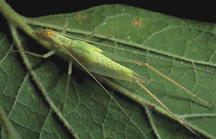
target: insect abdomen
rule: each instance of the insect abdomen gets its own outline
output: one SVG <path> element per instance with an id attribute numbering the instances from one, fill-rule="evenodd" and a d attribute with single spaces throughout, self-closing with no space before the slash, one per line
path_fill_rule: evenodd
<path id="1" fill-rule="evenodd" d="M 98 64 L 99 64 L 107 69 L 112 70 L 110 71 L 116 72 L 122 75 L 127 76 L 134 73 L 133 71 L 128 68 L 127 68 L 123 66 L 108 58 L 100 53 L 95 52 L 97 53 L 94 54 L 95 56 L 98 60 Z"/>

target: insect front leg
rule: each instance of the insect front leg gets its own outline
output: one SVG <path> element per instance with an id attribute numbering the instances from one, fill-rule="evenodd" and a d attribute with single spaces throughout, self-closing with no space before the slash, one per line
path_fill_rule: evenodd
<path id="1" fill-rule="evenodd" d="M 24 53 L 37 57 L 47 58 L 55 54 L 56 52 L 56 50 L 52 50 L 47 53 L 45 54 L 39 54 L 27 51 L 23 51 Z M 13 52 L 20 52 L 17 50 L 10 50 Z"/>
<path id="2" fill-rule="evenodd" d="M 42 55 L 38 54 L 36 55 L 43 57 L 43 58 L 47 58 L 53 55 L 53 53 L 54 55 L 56 51 L 54 50 L 52 50 L 47 53 Z"/>

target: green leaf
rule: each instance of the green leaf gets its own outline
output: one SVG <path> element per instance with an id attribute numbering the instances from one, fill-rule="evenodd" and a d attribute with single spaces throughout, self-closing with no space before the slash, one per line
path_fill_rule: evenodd
<path id="1" fill-rule="evenodd" d="M 37 18 L 28 23 L 37 28 L 49 28 L 61 30 L 65 23 L 60 21 L 70 21 L 67 30 L 68 35 L 73 35 L 81 38 L 85 38 L 89 35 L 93 36 L 89 40 L 104 44 L 108 44 L 115 47 L 110 48 L 100 45 L 95 45 L 103 50 L 128 58 L 145 62 L 172 79 L 176 81 L 199 97 L 216 106 L 216 69 L 215 52 L 216 46 L 215 25 L 213 24 L 196 22 L 172 17 L 136 8 L 123 5 L 105 5 L 70 14 L 53 15 Z M 114 101 L 89 75 L 73 66 L 72 80 L 70 84 L 66 108 L 60 112 L 68 122 L 71 128 L 79 138 L 153 138 L 156 136 L 159 138 L 186 138 L 197 137 L 177 122 L 169 118 L 154 110 L 154 107 L 143 107 L 138 103 L 121 94 L 110 87 L 105 85 L 105 86 L 115 99 Z M 61 120 L 53 113 L 35 82 L 27 71 L 23 62 L 17 53 L 10 52 L 9 49 L 13 48 L 12 42 L 5 33 L 1 33 L 0 38 L 0 103 L 7 113 L 9 118 L 20 135 L 24 138 L 32 137 L 33 138 L 71 138 L 72 136 Z M 216 138 L 216 121 L 215 109 L 211 109 L 201 102 L 195 99 L 176 86 L 158 75 L 146 67 L 120 61 L 118 62 L 122 64 L 146 78 L 149 81 L 144 85 L 174 113 L 181 116 L 185 116 L 185 120 L 196 129 L 203 137 Z M 30 62 L 35 75 L 56 107 L 60 109 L 64 103 L 65 88 L 67 79 L 67 75 L 68 63 L 55 56 L 45 59 L 28 56 Z M 129 90 L 133 93 L 159 106 L 154 100 L 134 83 L 110 79 L 121 86 Z M 22 43 L 26 50 L 37 53 L 43 54 L 47 52 L 43 47 L 30 38 L 22 34 Z M 1 127 L 1 137 L 5 139 L 5 134 Z M 38 24 L 34 20 L 40 21 Z M 121 106 L 117 105 L 116 100 Z"/>

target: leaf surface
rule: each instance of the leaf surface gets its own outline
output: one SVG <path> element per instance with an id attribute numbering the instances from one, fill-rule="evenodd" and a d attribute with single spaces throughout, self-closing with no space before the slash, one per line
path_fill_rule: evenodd
<path id="1" fill-rule="evenodd" d="M 38 28 L 50 28 L 59 30 L 66 23 L 58 21 L 70 21 L 67 30 L 67 34 L 82 38 L 87 38 L 90 34 L 90 40 L 96 42 L 113 46 L 114 47 L 106 47 L 102 45 L 94 44 L 103 50 L 120 56 L 139 61 L 145 62 L 164 74 L 177 82 L 201 98 L 216 106 L 216 70 L 215 51 L 216 47 L 215 24 L 203 23 L 181 19 L 123 5 L 105 5 L 88 9 L 77 13 L 46 16 L 34 19 L 44 24 L 32 25 Z M 79 138 L 154 138 L 155 136 L 162 138 L 187 138 L 196 136 L 175 121 L 154 111 L 154 108 L 149 108 L 149 112 L 136 102 L 129 99 L 106 85 L 105 86 L 115 99 L 114 100 L 88 75 L 79 69 L 73 67 L 72 80 L 70 84 L 66 108 L 61 112 Z M 15 53 L 11 53 L 8 49 L 12 49 L 12 42 L 3 32 L 0 37 L 0 41 L 1 45 L 0 49 L 0 103 L 8 114 L 10 119 L 21 136 L 26 139 L 30 135 L 34 138 L 71 138 L 70 134 L 61 121 L 52 111 L 38 88 L 25 68 L 19 56 Z M 187 94 L 182 90 L 144 66 L 140 66 L 135 64 L 120 61 L 118 62 L 133 70 L 148 80 L 144 85 L 174 113 L 180 115 L 185 115 L 187 121 L 201 131 L 206 133 L 205 137 L 216 137 L 215 125 L 216 125 L 215 109 L 210 109 L 200 102 Z M 64 103 L 65 88 L 67 79 L 67 74 L 68 64 L 56 56 L 45 59 L 27 56 L 32 65 L 33 71 L 51 99 L 57 108 L 61 108 Z M 129 90 L 133 93 L 158 105 L 154 100 L 134 83 L 111 79 L 113 81 Z M 23 44 L 28 51 L 45 54 L 47 51 L 28 37 L 24 35 Z M 1 136 L 5 138 L 5 134 L 2 129 Z M 115 101 L 119 103 L 122 108 L 117 105 Z M 128 112 L 129 118 L 124 112 Z"/>

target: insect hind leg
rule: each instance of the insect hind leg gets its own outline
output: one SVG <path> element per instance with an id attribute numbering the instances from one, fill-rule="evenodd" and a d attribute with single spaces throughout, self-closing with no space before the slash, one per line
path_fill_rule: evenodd
<path id="1" fill-rule="evenodd" d="M 144 86 L 139 82 L 137 81 L 135 82 L 149 95 L 158 103 L 170 114 L 173 118 L 174 119 L 177 121 L 186 128 L 194 134 L 200 136 L 194 131 L 192 131 L 194 130 L 190 128 L 183 120 L 178 118 L 175 114 L 166 107 L 159 99 L 155 96 Z"/>
<path id="2" fill-rule="evenodd" d="M 193 97 L 198 100 L 207 105 L 212 109 L 214 109 L 214 106 L 204 100 L 200 98 L 196 95 L 194 94 L 184 87 L 170 78 L 165 75 L 154 68 L 148 64 L 146 63 L 144 63 L 144 65 L 156 73 L 169 81 L 180 88 Z"/>

